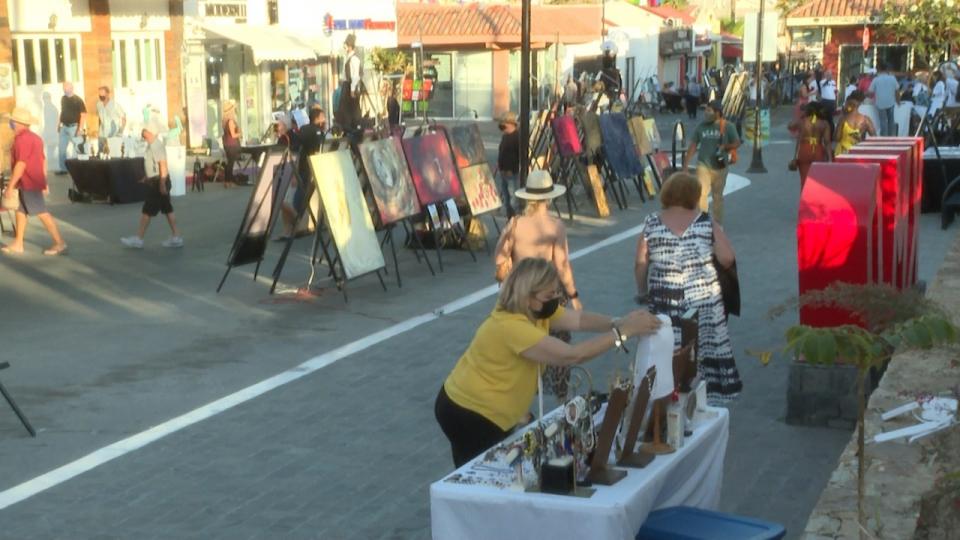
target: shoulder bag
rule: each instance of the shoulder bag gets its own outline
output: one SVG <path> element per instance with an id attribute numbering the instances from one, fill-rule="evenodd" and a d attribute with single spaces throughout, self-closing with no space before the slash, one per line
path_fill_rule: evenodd
<path id="1" fill-rule="evenodd" d="M 727 151 L 727 157 L 724 165 L 727 166 L 735 164 L 738 160 L 738 155 L 737 150 L 738 149 L 734 148 Z M 729 144 L 725 142 L 726 138 L 726 120 L 722 117 L 720 121 L 721 144 Z"/>
<path id="2" fill-rule="evenodd" d="M 2 200 L 0 200 L 0 209 L 4 210 L 15 211 L 19 208 L 20 201 L 19 196 L 19 189 L 4 189 Z"/>
<path id="3" fill-rule="evenodd" d="M 725 267 L 720 263 L 715 254 L 713 254 L 711 259 L 716 270 L 717 279 L 720 286 L 722 299 L 725 311 L 728 317 L 730 315 L 740 316 L 741 306 L 741 299 L 738 273 L 736 261 L 734 260 L 729 267 Z M 715 236 L 712 235 L 713 243 L 715 246 Z"/>

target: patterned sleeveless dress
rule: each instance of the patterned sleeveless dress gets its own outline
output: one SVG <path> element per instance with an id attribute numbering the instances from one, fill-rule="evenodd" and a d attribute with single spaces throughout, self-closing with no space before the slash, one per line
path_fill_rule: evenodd
<path id="1" fill-rule="evenodd" d="M 696 351 L 700 377 L 707 382 L 708 399 L 713 403 L 722 403 L 733 399 L 740 393 L 742 385 L 733 354 L 717 274 L 712 262 L 713 246 L 712 220 L 708 214 L 701 213 L 682 235 L 677 236 L 661 220 L 659 214 L 651 214 L 645 219 L 644 235 L 649 251 L 648 282 L 648 294 L 651 312 L 677 318 L 693 307 L 699 313 L 699 333 Z M 678 324 L 673 325 L 676 347 L 680 345 L 680 329 Z"/>

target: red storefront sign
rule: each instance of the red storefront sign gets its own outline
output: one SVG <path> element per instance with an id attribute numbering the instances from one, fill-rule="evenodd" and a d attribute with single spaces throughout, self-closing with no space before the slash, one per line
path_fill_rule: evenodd
<path id="1" fill-rule="evenodd" d="M 827 163 L 819 162 L 812 165 L 800 197 L 797 227 L 799 293 L 822 289 L 836 282 L 859 284 L 876 283 L 880 281 L 878 273 L 882 268 L 882 232 L 880 183 L 881 165 L 862 163 Z M 847 324 L 861 324 L 847 312 L 833 308 L 817 308 L 803 307 L 800 311 L 800 324 L 818 327 L 826 327 Z"/>

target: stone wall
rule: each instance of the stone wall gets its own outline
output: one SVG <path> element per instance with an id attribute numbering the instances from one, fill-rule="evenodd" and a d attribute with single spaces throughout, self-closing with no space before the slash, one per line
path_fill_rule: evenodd
<path id="1" fill-rule="evenodd" d="M 960 427 L 955 426 L 911 444 L 899 440 L 866 447 L 867 464 L 865 505 L 869 532 L 874 538 L 895 540 L 954 538 L 960 528 L 960 513 L 955 506 L 960 498 L 960 481 L 950 481 L 947 475 L 960 470 Z M 866 441 L 878 433 L 901 428 L 916 423 L 912 417 L 903 417 L 882 423 L 878 416 L 884 411 L 904 403 L 919 393 L 952 395 L 960 383 L 960 347 L 953 346 L 932 351 L 912 351 L 896 354 L 869 401 L 866 416 Z M 858 539 L 856 433 L 854 433 L 808 521 L 803 539 Z M 960 237 L 957 238 L 927 293 L 944 307 L 956 321 L 960 321 Z"/>

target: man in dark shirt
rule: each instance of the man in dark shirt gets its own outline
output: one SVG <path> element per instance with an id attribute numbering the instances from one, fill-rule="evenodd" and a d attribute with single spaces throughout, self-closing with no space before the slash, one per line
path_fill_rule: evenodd
<path id="1" fill-rule="evenodd" d="M 294 189 L 292 198 L 283 204 L 282 209 L 286 236 L 295 234 L 297 223 L 295 223 L 296 216 L 304 210 L 313 184 L 312 170 L 309 163 L 310 156 L 321 151 L 326 135 L 326 116 L 324 110 L 317 105 L 310 107 L 308 115 L 309 123 L 299 129 L 298 178 L 293 179 L 290 187 Z"/>
<path id="2" fill-rule="evenodd" d="M 59 168 L 56 174 L 66 174 L 66 168 L 65 164 L 67 148 L 73 141 L 78 132 L 85 133 L 86 108 L 82 98 L 74 94 L 73 84 L 66 80 L 63 84 L 64 95 L 61 100 L 61 110 L 59 118 L 58 131 L 59 135 L 58 162 Z"/>
<path id="3" fill-rule="evenodd" d="M 499 145 L 497 167 L 497 172 L 500 176 L 502 201 L 508 217 L 512 217 L 514 213 L 510 198 L 511 184 L 516 184 L 516 179 L 520 166 L 520 141 L 517 126 L 516 114 L 512 112 L 507 112 L 500 122 L 499 127 L 503 134 Z"/>

